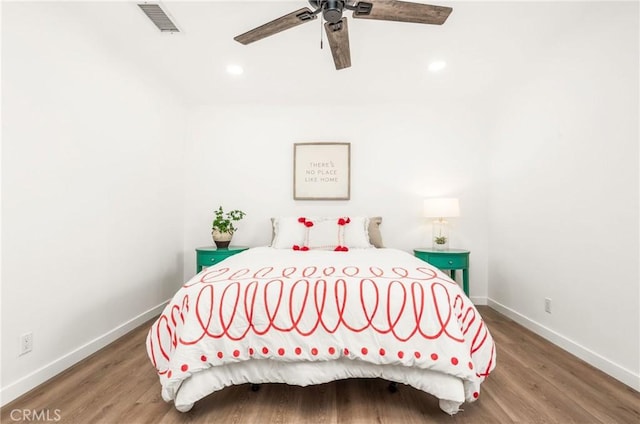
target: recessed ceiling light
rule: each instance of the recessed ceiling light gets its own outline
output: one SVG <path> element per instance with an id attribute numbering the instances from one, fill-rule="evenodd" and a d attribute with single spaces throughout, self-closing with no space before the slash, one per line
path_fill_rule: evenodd
<path id="1" fill-rule="evenodd" d="M 434 61 L 428 65 L 428 70 L 432 72 L 438 72 L 442 70 L 446 67 L 446 62 L 444 61 Z"/>
<path id="2" fill-rule="evenodd" d="M 232 75 L 242 75 L 244 71 L 241 65 L 228 65 L 227 68 L 227 73 L 231 74 Z"/>

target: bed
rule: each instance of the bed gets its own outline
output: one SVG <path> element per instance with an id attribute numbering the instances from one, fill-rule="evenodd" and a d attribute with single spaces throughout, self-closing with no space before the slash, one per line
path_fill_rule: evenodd
<path id="1" fill-rule="evenodd" d="M 409 385 L 438 397 L 441 410 L 453 416 L 464 402 L 473 402 L 479 397 L 481 384 L 495 366 L 496 352 L 493 340 L 480 315 L 458 285 L 445 274 L 404 251 L 386 248 L 374 248 L 367 242 L 362 248 L 343 232 L 333 249 L 315 249 L 308 228 L 292 237 L 285 237 L 285 227 L 281 222 L 279 245 L 277 231 L 271 247 L 251 248 L 197 274 L 178 291 L 149 330 L 146 343 L 149 357 L 160 379 L 163 399 L 183 412 L 190 410 L 198 400 L 227 386 L 239 384 L 284 383 L 303 386 L 348 378 L 380 378 Z"/>

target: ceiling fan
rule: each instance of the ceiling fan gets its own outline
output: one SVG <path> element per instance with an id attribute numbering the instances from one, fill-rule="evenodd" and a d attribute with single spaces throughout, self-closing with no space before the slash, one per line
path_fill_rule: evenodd
<path id="1" fill-rule="evenodd" d="M 324 26 L 336 69 L 340 70 L 351 66 L 351 62 L 347 18 L 342 15 L 346 10 L 353 11 L 352 17 L 356 19 L 368 19 L 441 25 L 445 22 L 453 8 L 411 2 L 388 0 L 370 0 L 366 1 L 348 0 L 308 0 L 314 10 L 305 7 L 283 16 L 235 37 L 234 40 L 246 45 L 307 22 L 315 20 L 321 12 L 325 22 Z"/>

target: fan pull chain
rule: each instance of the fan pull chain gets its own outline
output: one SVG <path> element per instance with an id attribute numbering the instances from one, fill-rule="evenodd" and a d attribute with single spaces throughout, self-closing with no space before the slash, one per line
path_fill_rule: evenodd
<path id="1" fill-rule="evenodd" d="M 319 19 L 320 23 L 320 36 L 321 34 L 320 41 L 320 48 L 322 51 L 323 47 L 323 18 Z"/>

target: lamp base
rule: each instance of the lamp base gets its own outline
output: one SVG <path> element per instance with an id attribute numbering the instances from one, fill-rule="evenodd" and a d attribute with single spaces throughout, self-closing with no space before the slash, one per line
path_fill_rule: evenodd
<path id="1" fill-rule="evenodd" d="M 440 244 L 442 243 L 435 243 L 434 241 L 433 245 L 433 249 L 437 251 L 444 251 L 449 250 L 448 243 Z"/>
<path id="2" fill-rule="evenodd" d="M 449 249 L 449 241 L 448 226 L 446 221 L 442 220 L 438 220 L 433 222 L 432 245 L 432 249 L 440 251 Z"/>

